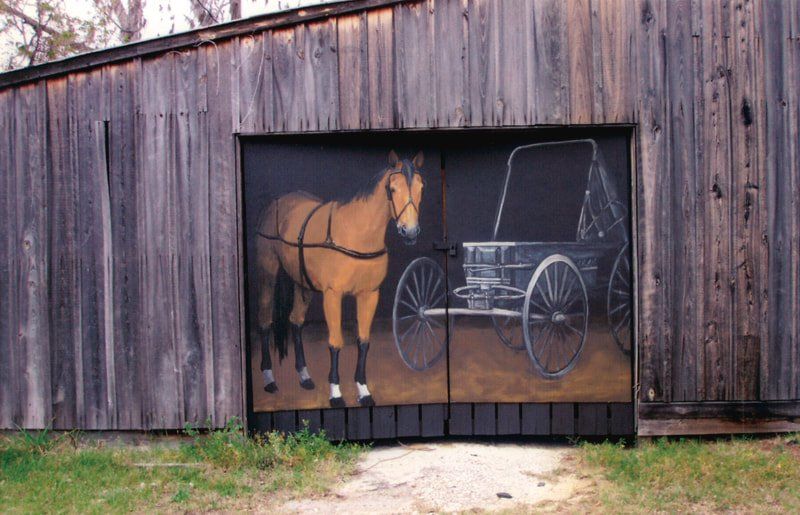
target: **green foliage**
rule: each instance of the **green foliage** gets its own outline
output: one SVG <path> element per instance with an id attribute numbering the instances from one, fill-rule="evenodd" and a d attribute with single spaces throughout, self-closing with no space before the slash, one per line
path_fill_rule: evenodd
<path id="1" fill-rule="evenodd" d="M 21 431 L 10 437 L 0 437 L 0 504 L 5 512 L 80 512 L 99 513 L 129 511 L 221 509 L 244 510 L 263 505 L 266 493 L 290 495 L 311 491 L 323 491 L 334 485 L 341 476 L 350 472 L 362 447 L 349 444 L 332 444 L 322 436 L 304 430 L 295 435 L 268 434 L 264 437 L 247 438 L 239 421 L 231 420 L 224 429 L 204 432 L 191 428 L 185 430 L 190 440 L 177 446 L 155 445 L 145 447 L 111 446 L 100 443 L 82 443 L 75 432 L 55 436 L 50 431 L 32 432 Z"/>
<path id="2" fill-rule="evenodd" d="M 609 482 L 601 492 L 601 497 L 606 506 L 625 511 L 659 511 L 756 510 L 799 510 L 800 505 L 800 449 L 795 436 L 768 439 L 736 438 L 729 440 L 705 441 L 697 439 L 658 439 L 651 443 L 645 442 L 634 448 L 626 448 L 624 443 L 580 444 L 584 462 L 597 469 Z"/>

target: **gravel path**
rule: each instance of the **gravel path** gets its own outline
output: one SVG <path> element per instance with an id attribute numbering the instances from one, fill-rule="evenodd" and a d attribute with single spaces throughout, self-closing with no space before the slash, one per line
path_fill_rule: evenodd
<path id="1" fill-rule="evenodd" d="M 310 513 L 412 513 L 514 510 L 536 507 L 546 509 L 575 497 L 592 487 L 590 482 L 572 471 L 570 446 L 560 444 L 541 444 L 450 442 L 426 443 L 377 447 L 364 454 L 356 474 L 326 496 L 310 499 L 296 499 L 281 505 L 280 511 Z"/>

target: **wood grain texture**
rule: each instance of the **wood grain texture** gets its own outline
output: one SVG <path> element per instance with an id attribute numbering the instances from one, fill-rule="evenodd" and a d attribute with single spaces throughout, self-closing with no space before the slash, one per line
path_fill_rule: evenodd
<path id="1" fill-rule="evenodd" d="M 170 39 L 134 45 L 0 77 L 0 141 L 8 151 L 0 153 L 0 354 L 0 425 L 92 429 L 168 429 L 209 416 L 217 427 L 233 416 L 244 417 L 240 296 L 239 185 L 234 134 L 371 129 L 634 123 L 640 364 L 640 401 L 726 401 L 800 398 L 800 140 L 800 1 L 718 3 L 695 0 L 568 0 L 420 0 L 394 3 L 365 1 L 261 18 Z M 425 421 L 418 407 L 403 407 L 385 430 L 420 434 Z M 450 429 L 473 432 L 472 405 L 446 408 Z M 544 406 L 522 405 L 519 415 L 520 431 L 537 433 Z M 344 436 L 347 422 L 333 411 L 320 417 Z"/>

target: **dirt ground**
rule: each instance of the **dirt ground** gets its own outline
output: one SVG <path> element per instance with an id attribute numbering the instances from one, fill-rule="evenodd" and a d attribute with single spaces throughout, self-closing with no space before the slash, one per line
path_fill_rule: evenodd
<path id="1" fill-rule="evenodd" d="M 618 350 L 603 320 L 593 321 L 583 350 L 576 365 L 568 374 L 557 380 L 545 379 L 533 366 L 525 350 L 509 350 L 500 341 L 487 317 L 461 317 L 455 320 L 449 356 L 450 402 L 626 402 L 631 400 L 631 359 Z M 448 402 L 448 370 L 446 360 L 442 359 L 430 369 L 418 372 L 407 367 L 397 353 L 388 320 L 375 321 L 367 368 L 370 389 L 377 404 L 382 405 Z M 251 368 L 255 384 L 253 402 L 256 411 L 328 408 L 328 389 L 326 380 L 329 364 L 325 324 L 316 323 L 304 328 L 305 352 L 309 369 L 317 385 L 316 390 L 308 391 L 301 388 L 295 371 L 293 349 L 279 366 L 273 350 L 273 360 L 279 391 L 274 394 L 264 393 L 259 366 L 261 355 L 259 345 L 251 346 Z M 355 385 L 352 380 L 357 353 L 351 328 L 340 358 L 341 389 L 348 406 L 357 406 Z"/>
<path id="2" fill-rule="evenodd" d="M 278 511 L 289 513 L 413 513 L 483 511 L 571 510 L 593 487 L 593 481 L 575 472 L 570 448 L 567 444 L 454 442 L 450 441 L 378 447 L 367 452 L 361 460 L 356 474 L 326 495 L 318 498 L 291 500 L 278 507 Z"/>

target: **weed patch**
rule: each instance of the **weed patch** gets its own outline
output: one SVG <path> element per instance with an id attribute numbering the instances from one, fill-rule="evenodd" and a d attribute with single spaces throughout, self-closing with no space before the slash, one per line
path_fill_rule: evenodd
<path id="1" fill-rule="evenodd" d="M 223 510 L 245 510 L 263 506 L 269 499 L 325 491 L 351 471 L 362 448 L 352 444 L 333 444 L 320 435 L 306 430 L 287 436 L 275 433 L 253 438 L 246 437 L 239 422 L 232 421 L 224 429 L 205 433 L 187 427 L 189 441 L 177 447 L 154 445 L 146 447 L 111 447 L 98 443 L 83 443 L 77 434 L 55 435 L 45 431 L 33 433 L 21 432 L 13 436 L 0 437 L 0 504 L 5 512 L 77 512 L 100 513 L 129 511 L 218 509 Z"/>
<path id="2" fill-rule="evenodd" d="M 643 443 L 632 449 L 620 444 L 579 444 L 583 463 L 606 479 L 600 489 L 601 502 L 608 508 L 624 511 L 693 511 L 724 510 L 765 511 L 781 510 L 796 511 L 800 509 L 800 453 L 795 450 L 797 435 L 769 439 L 737 438 L 729 440 L 704 441 L 696 439 L 660 440 Z"/>

